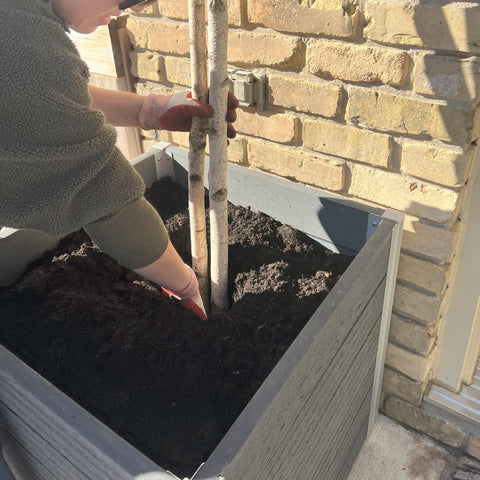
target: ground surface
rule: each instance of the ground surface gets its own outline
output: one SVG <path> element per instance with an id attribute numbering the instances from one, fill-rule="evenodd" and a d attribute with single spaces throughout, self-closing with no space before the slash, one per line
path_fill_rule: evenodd
<path id="1" fill-rule="evenodd" d="M 472 457 L 458 457 L 431 439 L 425 436 L 407 429 L 381 415 L 370 437 L 365 443 L 347 480 L 480 480 L 480 462 Z"/>
<path id="2" fill-rule="evenodd" d="M 212 314 L 207 322 L 200 321 L 98 250 L 81 231 L 71 235 L 55 250 L 36 263 L 15 285 L 0 290 L 0 340 L 6 346 L 160 465 L 180 476 L 189 476 L 210 453 L 351 261 L 350 257 L 330 253 L 304 235 L 262 214 L 231 206 L 229 210 L 230 223 L 229 272 L 232 307 L 224 314 Z M 187 200 L 184 192 L 174 185 L 155 185 L 146 196 L 159 210 L 170 232 L 172 241 L 187 262 L 190 257 Z"/>

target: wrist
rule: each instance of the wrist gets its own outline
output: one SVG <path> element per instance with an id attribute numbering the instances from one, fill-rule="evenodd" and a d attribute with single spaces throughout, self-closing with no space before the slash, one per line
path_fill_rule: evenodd
<path id="1" fill-rule="evenodd" d="M 137 116 L 138 126 L 145 130 L 161 130 L 162 128 L 159 118 L 167 111 L 168 107 L 169 96 L 161 95 L 151 94 L 145 97 L 139 110 Z"/>

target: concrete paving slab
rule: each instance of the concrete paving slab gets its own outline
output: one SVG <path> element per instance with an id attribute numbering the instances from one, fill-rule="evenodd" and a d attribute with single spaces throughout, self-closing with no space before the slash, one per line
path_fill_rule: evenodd
<path id="1" fill-rule="evenodd" d="M 365 443 L 347 480 L 444 480 L 451 479 L 459 459 L 454 455 L 427 437 L 408 430 L 384 416 L 380 417 L 369 438 Z"/>

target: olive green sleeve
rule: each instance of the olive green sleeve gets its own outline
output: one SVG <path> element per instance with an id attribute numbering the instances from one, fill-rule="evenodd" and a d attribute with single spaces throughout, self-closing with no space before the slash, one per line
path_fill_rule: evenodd
<path id="1" fill-rule="evenodd" d="M 100 249 L 129 269 L 136 269 L 146 267 L 158 259 L 166 250 L 169 238 L 168 233 L 161 218 L 149 202 L 143 197 L 134 201 L 108 217 L 96 221 L 85 226 L 85 230 Z"/>

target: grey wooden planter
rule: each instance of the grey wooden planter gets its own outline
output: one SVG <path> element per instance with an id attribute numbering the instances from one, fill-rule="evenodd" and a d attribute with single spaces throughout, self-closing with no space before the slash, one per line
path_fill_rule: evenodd
<path id="1" fill-rule="evenodd" d="M 229 169 L 229 199 L 234 203 L 260 210 L 308 234 L 335 251 L 356 253 L 356 257 L 211 455 L 192 477 L 196 480 L 218 479 L 233 480 L 289 480 L 296 479 L 341 480 L 346 478 L 356 457 L 376 418 L 401 237 L 402 216 L 396 212 L 375 209 L 314 189 L 258 172 L 231 165 Z M 0 346 L 0 408 L 5 424 L 5 456 L 19 479 L 28 480 L 170 480 L 177 477 L 152 462 L 5 349 Z M 186 183 L 186 151 L 159 143 L 153 150 L 137 158 L 133 163 L 148 185 L 160 176 L 174 173 L 176 181 Z M 33 255 L 57 241 L 34 232 L 23 231 L 6 235 L 0 241 L 0 257 L 3 283 L 12 281 L 24 266 L 17 258 L 34 248 Z"/>

